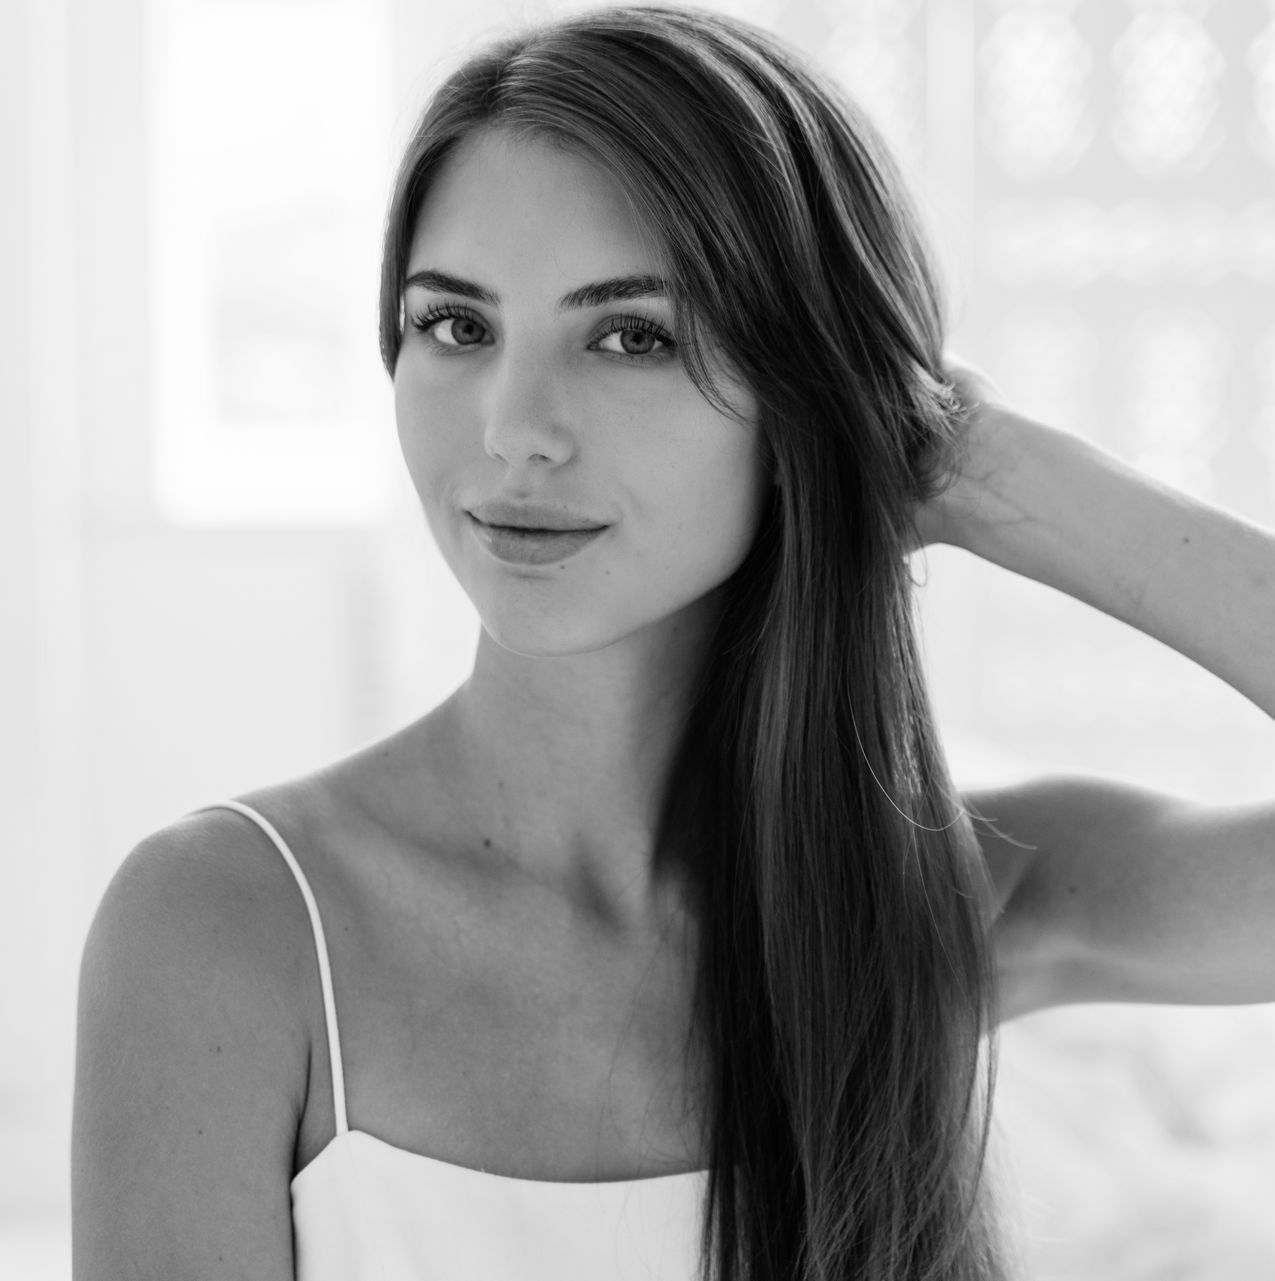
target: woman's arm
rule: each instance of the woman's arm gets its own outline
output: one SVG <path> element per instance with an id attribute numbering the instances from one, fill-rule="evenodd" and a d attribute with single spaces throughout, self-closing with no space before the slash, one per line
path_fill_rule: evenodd
<path id="1" fill-rule="evenodd" d="M 287 943 L 305 937 L 304 907 L 276 871 L 288 869 L 231 826 L 234 816 L 206 814 L 186 819 L 143 841 L 118 870 L 96 912 L 81 958 L 72 1139 L 72 1262 L 75 1281 L 128 1277 L 144 1281 L 191 1281 L 211 1277 L 260 1281 L 291 1281 L 293 1270 L 290 1180 L 297 1127 L 306 1081 L 308 1037 L 298 1017 L 297 982 L 304 951 Z"/>
<path id="2" fill-rule="evenodd" d="M 1275 1001 L 1275 800 L 1239 807 L 1209 806 L 1108 780 L 1075 776 L 971 793 L 966 799 L 1002 893 L 996 944 L 1008 1001 L 1005 1017 L 1050 1005 L 1081 1001 L 1212 1003 Z M 958 365 L 951 370 L 971 410 L 964 464 L 957 482 L 919 515 L 918 526 L 928 541 L 945 541 L 1008 569 L 1054 587 L 1153 636 L 1207 668 L 1275 718 L 1275 536 L 1157 482 L 1086 442 L 1012 413 L 978 373 Z"/>
<path id="3" fill-rule="evenodd" d="M 971 407 L 966 460 L 957 482 L 932 505 L 926 540 L 953 543 L 989 561 L 1064 592 L 1151 635 L 1214 673 L 1275 719 L 1275 535 L 1158 482 L 1082 439 L 1015 414 L 998 401 L 988 381 L 966 367 L 953 369 L 963 398 Z"/>

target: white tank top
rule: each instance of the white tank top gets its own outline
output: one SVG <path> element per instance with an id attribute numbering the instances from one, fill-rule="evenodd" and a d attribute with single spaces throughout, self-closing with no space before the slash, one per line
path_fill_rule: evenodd
<path id="1" fill-rule="evenodd" d="M 296 1281 L 696 1281 L 706 1171 L 600 1183 L 545 1181 L 491 1174 L 408 1151 L 348 1126 L 339 1034 L 326 941 L 314 895 L 291 850 L 267 818 L 243 803 L 227 800 L 200 809 L 230 808 L 255 822 L 280 851 L 299 884 L 312 924 L 324 1003 L 335 1113 L 333 1140 L 290 1182 Z"/>

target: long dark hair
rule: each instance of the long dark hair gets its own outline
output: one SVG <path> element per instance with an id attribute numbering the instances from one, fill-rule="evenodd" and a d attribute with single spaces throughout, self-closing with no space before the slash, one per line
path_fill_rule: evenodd
<path id="1" fill-rule="evenodd" d="M 924 684 L 907 554 L 915 502 L 949 481 L 960 452 L 959 406 L 942 374 L 943 306 L 918 216 L 880 134 L 841 88 L 764 29 L 696 7 L 599 8 L 515 31 L 477 50 L 434 92 L 403 156 L 388 215 L 381 277 L 380 346 L 392 376 L 402 340 L 402 293 L 413 229 L 433 174 L 459 141 L 478 128 L 497 127 L 586 156 L 613 174 L 642 223 L 662 238 L 679 345 L 692 382 L 723 413 L 732 410 L 713 379 L 711 352 L 720 350 L 756 396 L 759 427 L 777 483 L 752 549 L 729 581 L 668 784 L 660 840 L 691 871 L 700 907 L 696 1024 L 707 1086 L 710 1163 L 701 1258 L 703 1276 L 733 1281 L 985 1281 L 1005 1275 L 984 1170 L 995 1059 L 993 974 L 988 945 L 990 889 L 977 841 L 946 770 Z"/>

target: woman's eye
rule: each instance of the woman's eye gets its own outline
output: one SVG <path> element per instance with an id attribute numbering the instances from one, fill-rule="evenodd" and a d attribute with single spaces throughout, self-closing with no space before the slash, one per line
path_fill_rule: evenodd
<path id="1" fill-rule="evenodd" d="M 590 343 L 592 347 L 613 336 L 617 338 L 617 346 L 599 349 L 632 361 L 644 361 L 663 358 L 671 354 L 677 345 L 662 327 L 642 316 L 614 317 L 609 323 L 609 327 Z M 450 353 L 481 345 L 481 334 L 473 342 L 474 329 L 486 330 L 484 323 L 466 310 L 450 305 L 443 305 L 410 317 L 411 324 L 417 332 L 430 335 L 433 342 Z"/>
<path id="2" fill-rule="evenodd" d="M 671 353 L 677 346 L 661 327 L 641 316 L 616 317 L 607 330 L 595 341 L 615 336 L 619 336 L 621 349 L 615 353 L 630 359 L 638 359 L 660 357 Z M 636 351 L 624 349 L 635 344 L 640 349 Z M 661 344 L 660 348 L 652 348 L 653 343 Z"/>
<path id="3" fill-rule="evenodd" d="M 423 314 L 411 316 L 411 323 L 418 332 L 425 333 L 435 330 L 434 339 L 441 346 L 452 349 L 457 349 L 478 344 L 462 341 L 457 343 L 441 341 L 436 334 L 450 331 L 453 339 L 457 337 L 456 330 L 440 322 L 447 321 L 464 322 L 464 326 L 483 328 L 481 321 L 464 311 L 453 307 L 436 307 Z"/>

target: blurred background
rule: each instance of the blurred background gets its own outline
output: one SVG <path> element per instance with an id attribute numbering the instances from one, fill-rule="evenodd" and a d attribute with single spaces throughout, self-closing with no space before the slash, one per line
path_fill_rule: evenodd
<path id="1" fill-rule="evenodd" d="M 138 839 L 200 804 L 310 770 L 396 729 L 445 697 L 467 674 L 479 624 L 432 545 L 396 449 L 390 385 L 378 362 L 375 308 L 381 223 L 397 156 L 429 91 L 472 46 L 512 24 L 585 6 L 501 0 L 0 0 L 0 793 L 5 821 L 0 934 L 0 1277 L 69 1278 L 69 1142 L 76 976 L 85 932 L 109 877 Z M 828 68 L 876 117 L 911 175 L 951 284 L 953 348 L 987 369 L 1019 409 L 1090 439 L 1168 482 L 1270 528 L 1275 509 L 1275 0 L 707 0 L 779 32 Z M 1004 1202 L 1035 1280 L 1251 1281 L 1275 1270 L 1275 1006 L 1204 1009 L 1091 1005 L 1036 1014 L 1003 1030 L 996 1155 Z M 1275 726 L 1242 697 L 1184 658 L 1081 604 L 944 547 L 916 559 L 932 689 L 959 785 L 1063 771 L 1095 772 L 1218 803 L 1275 794 Z"/>

